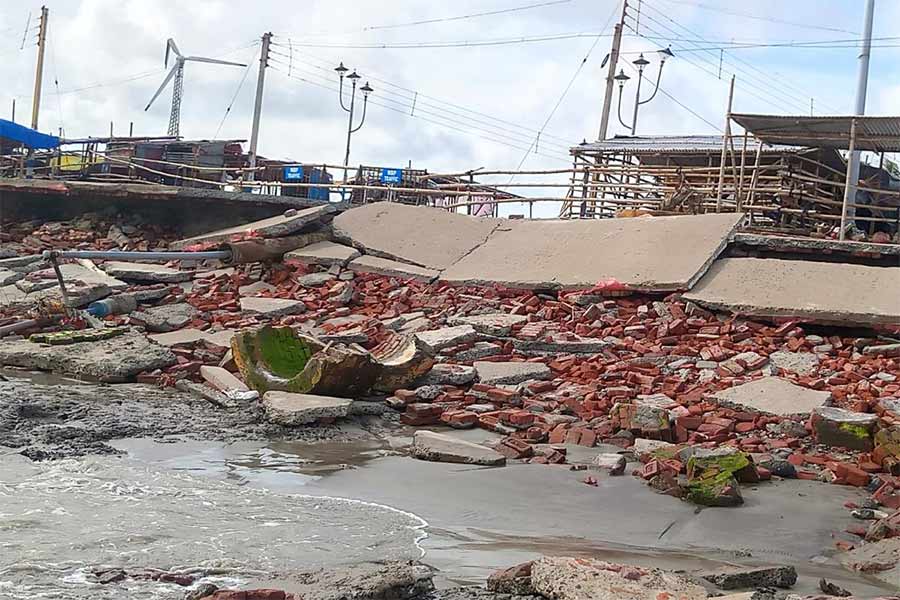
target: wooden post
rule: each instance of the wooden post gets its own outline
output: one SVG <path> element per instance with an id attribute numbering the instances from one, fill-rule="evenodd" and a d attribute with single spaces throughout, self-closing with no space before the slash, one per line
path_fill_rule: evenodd
<path id="1" fill-rule="evenodd" d="M 745 130 L 743 138 L 743 143 L 741 153 L 741 159 L 739 179 L 737 194 L 737 204 L 736 209 L 739 213 L 742 209 L 742 197 L 744 185 L 745 166 L 746 158 L 746 152 L 748 140 L 748 132 Z"/>
<path id="2" fill-rule="evenodd" d="M 845 238 L 847 222 L 848 205 L 851 201 L 850 197 L 851 189 L 855 190 L 855 186 L 851 186 L 852 170 L 850 169 L 849 158 L 855 151 L 857 128 L 857 118 L 852 118 L 851 123 L 848 159 L 842 208 L 840 226 L 839 239 L 843 241 Z M 852 200 L 855 202 L 855 198 Z"/>
<path id="3" fill-rule="evenodd" d="M 735 75 L 732 75 L 729 91 L 727 110 L 726 111 L 725 126 L 722 150 L 720 159 L 718 188 L 716 200 L 716 212 L 721 212 L 725 170 L 725 164 L 726 156 L 730 134 L 730 125 L 735 79 Z"/>

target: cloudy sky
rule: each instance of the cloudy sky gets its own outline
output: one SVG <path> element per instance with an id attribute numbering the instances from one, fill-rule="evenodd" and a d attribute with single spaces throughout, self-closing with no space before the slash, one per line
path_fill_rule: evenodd
<path id="1" fill-rule="evenodd" d="M 342 163 L 347 119 L 339 105 L 333 68 L 341 60 L 375 88 L 364 127 L 354 137 L 350 162 L 391 166 L 412 165 L 437 172 L 473 168 L 558 168 L 568 165 L 567 146 L 598 135 L 605 71 L 601 67 L 621 5 L 615 0 L 458 0 L 452 3 L 405 0 L 261 0 L 251 3 L 210 0 L 175 1 L 49 0 L 50 18 L 40 129 L 73 137 L 107 134 L 111 120 L 122 135 L 133 121 L 135 134 L 165 134 L 172 92 L 168 89 L 146 113 L 144 107 L 163 78 L 165 39 L 173 37 L 184 53 L 250 63 L 248 68 L 187 64 L 180 131 L 187 138 L 249 138 L 260 38 L 266 30 L 274 33 L 272 66 L 267 72 L 260 146 L 261 155 L 310 162 Z M 808 115 L 811 97 L 815 114 L 849 113 L 853 104 L 858 50 L 853 46 L 862 28 L 864 0 L 756 0 L 630 0 L 623 58 L 630 64 L 643 51 L 651 62 L 647 74 L 656 77 L 657 49 L 670 45 L 676 56 L 665 64 L 660 93 L 640 110 L 638 134 L 716 133 L 722 126 L 729 77 L 736 73 L 735 111 Z M 29 122 L 37 31 L 25 31 L 29 13 L 34 27 L 42 2 L 26 0 L 0 3 L 0 115 L 8 119 L 15 97 L 18 122 Z M 899 0 L 877 0 L 867 113 L 896 114 L 900 108 L 900 40 L 895 32 L 900 15 Z M 635 81 L 626 86 L 623 117 L 630 118 Z M 610 134 L 625 132 L 613 116 Z"/>

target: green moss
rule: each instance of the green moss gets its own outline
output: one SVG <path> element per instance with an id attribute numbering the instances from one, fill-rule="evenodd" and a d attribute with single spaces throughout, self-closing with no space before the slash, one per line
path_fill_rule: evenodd
<path id="1" fill-rule="evenodd" d="M 259 351 L 259 357 L 273 375 L 284 378 L 292 378 L 303 370 L 312 354 L 312 349 L 289 328 L 267 328 L 260 329 L 255 341 Z"/>
<path id="2" fill-rule="evenodd" d="M 688 462 L 688 473 L 702 474 L 709 470 L 730 475 L 744 468 L 751 463 L 745 454 L 741 452 L 737 452 L 733 454 L 723 456 L 691 457 Z"/>
<path id="3" fill-rule="evenodd" d="M 864 439 L 870 437 L 870 433 L 867 427 L 850 423 L 842 423 L 837 427 L 842 431 L 860 439 Z"/>

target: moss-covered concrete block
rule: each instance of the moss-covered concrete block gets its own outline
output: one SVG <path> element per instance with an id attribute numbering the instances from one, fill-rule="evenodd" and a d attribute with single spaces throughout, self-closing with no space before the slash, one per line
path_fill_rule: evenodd
<path id="1" fill-rule="evenodd" d="M 818 443 L 826 445 L 862 451 L 871 451 L 874 446 L 873 436 L 877 423 L 878 417 L 873 414 L 854 412 L 834 407 L 819 407 L 813 411 L 811 419 L 814 434 Z"/>

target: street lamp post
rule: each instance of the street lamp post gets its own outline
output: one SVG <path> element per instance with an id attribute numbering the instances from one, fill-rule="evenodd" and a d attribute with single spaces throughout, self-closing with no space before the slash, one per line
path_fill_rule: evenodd
<path id="1" fill-rule="evenodd" d="M 366 115 L 367 100 L 369 95 L 373 90 L 367 81 L 360 89 L 363 93 L 363 106 L 362 117 L 359 124 L 355 127 L 353 125 L 355 102 L 355 95 L 357 88 L 357 82 L 361 77 L 354 71 L 345 77 L 352 83 L 351 99 L 349 108 L 344 105 L 343 98 L 343 84 L 345 73 L 349 70 L 341 63 L 335 69 L 339 76 L 339 98 L 341 107 L 349 113 L 345 155 L 344 162 L 344 180 L 347 180 L 347 167 L 349 163 L 350 147 L 352 134 L 360 130 L 364 123 Z"/>
<path id="2" fill-rule="evenodd" d="M 666 60 L 674 55 L 670 49 L 666 48 L 658 51 L 660 58 L 658 73 L 654 90 L 650 97 L 644 100 L 640 99 L 641 86 L 644 70 L 651 62 L 645 59 L 642 53 L 633 63 L 637 68 L 638 72 L 638 76 L 632 120 L 630 125 L 626 124 L 622 119 L 621 114 L 622 96 L 625 83 L 631 78 L 620 69 L 620 73 L 613 78 L 619 82 L 618 115 L 619 122 L 625 127 L 630 129 L 632 136 L 635 136 L 638 118 L 638 111 L 640 106 L 649 102 L 654 98 L 658 91 L 661 78 L 661 74 Z"/>

